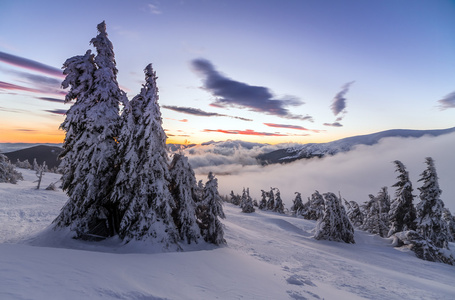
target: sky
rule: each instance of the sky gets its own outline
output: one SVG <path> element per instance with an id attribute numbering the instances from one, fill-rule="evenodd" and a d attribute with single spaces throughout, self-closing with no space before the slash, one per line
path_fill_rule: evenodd
<path id="1" fill-rule="evenodd" d="M 97 35 L 96 25 L 105 20 L 116 57 L 119 84 L 130 99 L 139 93 L 144 80 L 143 68 L 151 62 L 158 76 L 159 98 L 163 122 L 170 143 L 199 143 L 232 139 L 272 144 L 293 142 L 300 143 L 333 141 L 340 138 L 392 129 L 439 129 L 455 127 L 455 1 L 433 0 L 370 0 L 306 0 L 270 1 L 250 0 L 214 0 L 50 1 L 29 1 L 1 0 L 0 5 L 0 142 L 62 143 L 65 133 L 58 129 L 70 104 L 63 104 L 65 92 L 60 86 L 63 77 L 61 68 L 66 59 L 95 49 L 88 42 Z"/>

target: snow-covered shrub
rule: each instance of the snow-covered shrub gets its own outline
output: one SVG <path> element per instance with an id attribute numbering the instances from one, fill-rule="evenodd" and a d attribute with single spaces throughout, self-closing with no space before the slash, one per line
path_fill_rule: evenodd
<path id="1" fill-rule="evenodd" d="M 5 155 L 1 154 L 0 155 L 0 183 L 9 183 L 16 184 L 18 180 L 23 180 L 22 174 L 19 172 L 15 170 L 14 165 L 11 164 L 9 160 Z"/>
<path id="2" fill-rule="evenodd" d="M 333 193 L 323 193 L 325 206 L 323 217 L 319 219 L 316 225 L 316 231 L 314 238 L 318 240 L 325 240 L 349 243 L 355 243 L 354 238 L 354 229 L 349 220 L 344 207 L 341 202 L 341 200 Z"/>

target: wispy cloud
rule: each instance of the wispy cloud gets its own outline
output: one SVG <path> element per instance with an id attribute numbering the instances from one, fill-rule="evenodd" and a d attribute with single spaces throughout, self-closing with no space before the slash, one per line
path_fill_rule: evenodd
<path id="1" fill-rule="evenodd" d="M 11 90 L 22 91 L 27 92 L 44 94 L 55 95 L 62 95 L 62 96 L 66 95 L 66 91 L 50 88 L 48 88 L 44 86 L 36 88 L 27 87 L 6 82 L 0 81 L 0 90 Z"/>
<path id="2" fill-rule="evenodd" d="M 338 122 L 333 122 L 335 123 L 326 123 L 322 124 L 325 126 L 336 127 L 340 127 L 344 126 L 342 124 Z"/>
<path id="3" fill-rule="evenodd" d="M 270 123 L 262 123 L 265 125 L 271 127 L 287 129 L 292 129 L 305 131 L 309 131 L 317 133 L 321 132 L 321 130 L 319 130 L 309 129 L 301 126 L 295 125 L 280 124 Z"/>
<path id="4" fill-rule="evenodd" d="M 66 102 L 62 99 L 53 98 L 49 97 L 34 97 L 37 99 L 50 102 L 60 103 L 64 103 Z"/>
<path id="5" fill-rule="evenodd" d="M 0 52 L 0 61 L 16 66 L 35 71 L 43 73 L 57 77 L 62 78 L 64 77 L 62 70 L 33 60 L 17 56 L 3 52 Z"/>
<path id="6" fill-rule="evenodd" d="M 61 115 L 65 115 L 67 112 L 67 110 L 63 109 L 55 109 L 53 110 L 44 110 L 47 112 L 53 114 Z"/>
<path id="7" fill-rule="evenodd" d="M 296 97 L 287 97 L 287 99 L 276 99 L 268 87 L 254 86 L 241 82 L 233 80 L 224 76 L 217 71 L 211 62 L 205 59 L 196 59 L 192 61 L 192 68 L 203 77 L 203 88 L 210 92 L 216 99 L 211 106 L 221 107 L 234 106 L 246 108 L 252 111 L 268 114 L 290 119 L 296 119 L 312 121 L 312 117 L 292 114 L 287 107 L 296 107 L 305 103 Z"/>
<path id="8" fill-rule="evenodd" d="M 157 15 L 162 14 L 162 12 L 158 7 L 157 5 L 152 4 L 148 4 L 148 9 L 150 13 Z"/>
<path id="9" fill-rule="evenodd" d="M 345 113 L 346 105 L 346 100 L 345 96 L 349 90 L 351 85 L 355 82 L 353 81 L 349 82 L 342 86 L 342 90 L 336 94 L 332 101 L 331 109 L 335 116 L 344 111 Z"/>
<path id="10" fill-rule="evenodd" d="M 207 112 L 200 109 L 188 107 L 172 106 L 163 105 L 162 108 L 163 108 L 175 111 L 182 113 L 206 117 L 228 117 L 238 119 L 245 121 L 252 121 L 251 119 L 243 118 L 244 117 L 231 116 L 223 114 L 215 113 L 211 112 Z"/>
<path id="11" fill-rule="evenodd" d="M 278 133 L 258 132 L 249 129 L 243 130 L 225 130 L 219 129 L 215 130 L 207 129 L 202 130 L 205 132 L 215 132 L 228 134 L 243 135 L 263 136 L 286 136 L 288 135 Z"/>
<path id="12" fill-rule="evenodd" d="M 444 97 L 443 99 L 437 101 L 440 103 L 439 107 L 443 110 L 450 108 L 455 108 L 455 92 L 452 92 Z"/>
<path id="13" fill-rule="evenodd" d="M 40 93 L 42 92 L 38 89 L 21 86 L 5 82 L 1 81 L 0 82 L 0 90 L 16 90 L 30 92 L 36 93 Z"/>

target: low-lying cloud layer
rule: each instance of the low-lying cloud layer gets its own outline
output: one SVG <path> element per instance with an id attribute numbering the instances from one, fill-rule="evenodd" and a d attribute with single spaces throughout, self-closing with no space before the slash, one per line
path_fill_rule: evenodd
<path id="1" fill-rule="evenodd" d="M 400 160 L 406 166 L 412 180 L 415 195 L 419 194 L 418 188 L 422 184 L 418 182 L 419 176 L 426 167 L 424 163 L 426 157 L 430 156 L 434 159 L 439 177 L 439 183 L 442 190 L 442 199 L 451 212 L 455 214 L 455 161 L 452 156 L 455 148 L 455 134 L 448 134 L 437 137 L 405 138 L 384 138 L 378 144 L 371 146 L 359 146 L 347 153 L 340 153 L 334 156 L 320 159 L 300 160 L 284 165 L 271 165 L 263 167 L 256 165 L 254 157 L 259 154 L 277 147 L 271 145 L 269 149 L 254 147 L 250 149 L 231 149 L 233 155 L 221 155 L 216 153 L 219 148 L 212 144 L 211 152 L 193 152 L 193 156 L 188 153 L 191 162 L 199 179 L 206 180 L 207 171 L 212 171 L 217 175 L 220 193 L 227 196 L 232 189 L 235 193 L 240 193 L 244 187 L 249 187 L 251 195 L 260 200 L 261 189 L 267 190 L 271 187 L 279 188 L 287 208 L 291 207 L 295 192 L 301 192 L 303 197 L 308 197 L 315 191 L 341 193 L 342 197 L 362 203 L 368 200 L 368 195 L 377 193 L 381 187 L 385 186 L 389 187 L 389 194 L 393 197 L 396 190 L 391 187 L 397 180 L 393 160 Z M 206 164 L 218 158 L 218 166 Z M 416 198 L 413 203 L 417 204 L 420 200 Z"/>

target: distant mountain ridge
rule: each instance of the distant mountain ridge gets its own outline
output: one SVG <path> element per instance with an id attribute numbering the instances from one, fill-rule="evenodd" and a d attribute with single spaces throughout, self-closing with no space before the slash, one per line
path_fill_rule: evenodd
<path id="1" fill-rule="evenodd" d="M 286 163 L 301 159 L 317 157 L 322 157 L 328 155 L 333 155 L 340 152 L 346 152 L 352 150 L 353 147 L 359 145 L 373 145 L 379 142 L 380 139 L 388 137 L 398 137 L 407 138 L 411 137 L 418 138 L 425 135 L 436 136 L 455 132 L 455 127 L 452 128 L 436 130 L 418 130 L 398 129 L 388 130 L 366 135 L 362 135 L 350 137 L 326 143 L 314 143 L 304 144 L 300 146 L 285 148 L 274 151 L 264 154 L 258 155 L 257 158 L 260 164 L 264 165 L 278 163 Z"/>
<path id="2" fill-rule="evenodd" d="M 2 153 L 7 156 L 12 163 L 16 163 L 17 159 L 21 161 L 28 160 L 32 164 L 34 159 L 36 159 L 37 163 L 41 165 L 45 161 L 49 169 L 53 168 L 58 166 L 60 162 L 58 159 L 58 155 L 60 154 L 63 149 L 61 147 L 44 145 L 35 146 L 19 150 L 11 152 Z"/>

